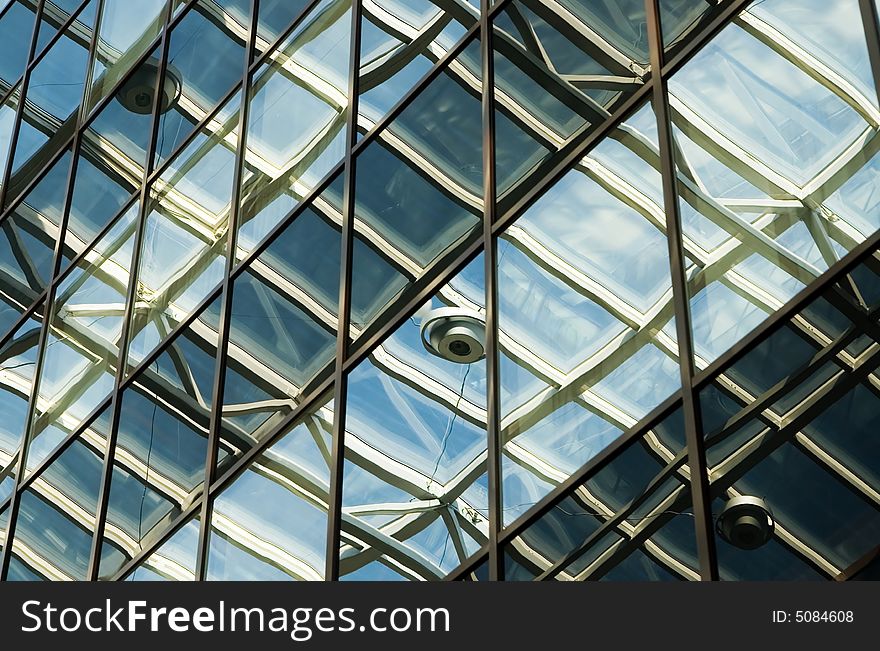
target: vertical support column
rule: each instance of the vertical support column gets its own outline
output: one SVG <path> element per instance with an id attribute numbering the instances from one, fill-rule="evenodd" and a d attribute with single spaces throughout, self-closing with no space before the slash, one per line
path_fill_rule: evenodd
<path id="1" fill-rule="evenodd" d="M 146 153 L 140 198 L 138 221 L 134 242 L 133 250 L 120 343 L 118 362 L 110 408 L 111 412 L 110 423 L 96 511 L 95 525 L 87 580 L 97 580 L 99 571 L 103 536 L 108 505 L 121 405 L 120 385 L 125 377 L 131 326 L 137 294 L 139 265 L 146 221 L 150 205 L 150 189 L 147 184 L 154 162 L 156 143 L 160 120 L 161 90 L 163 88 L 169 48 L 169 26 L 176 0 L 167 0 L 160 44 L 160 62 L 157 84 L 154 93 L 150 135 Z"/>
<path id="2" fill-rule="evenodd" d="M 5 206 L 7 192 L 12 174 L 12 169 L 25 102 L 26 94 L 37 46 L 39 30 L 41 25 L 41 19 L 44 0 L 38 0 L 35 11 L 35 20 L 28 52 L 27 62 L 23 74 L 19 102 L 13 124 L 6 164 L 4 169 L 0 171 L 2 175 L 2 186 L 0 186 L 0 210 Z M 10 98 L 14 89 L 14 84 L 9 96 Z"/>
<path id="3" fill-rule="evenodd" d="M 344 184 L 342 214 L 341 260 L 339 296 L 339 311 L 334 379 L 334 412 L 328 504 L 328 525 L 325 561 L 325 581 L 335 581 L 339 580 L 339 551 L 341 536 L 341 511 L 342 507 L 345 446 L 344 438 L 347 394 L 347 375 L 342 368 L 348 354 L 351 305 L 351 285 L 354 231 L 356 159 L 353 155 L 352 150 L 357 141 L 362 4 L 360 0 L 352 0 L 352 14 L 347 118 L 344 167 Z"/>
<path id="4" fill-rule="evenodd" d="M 672 134 L 666 82 L 661 72 L 664 58 L 659 0 L 645 0 L 646 16 L 649 41 L 653 103 L 658 129 L 659 148 L 671 276 L 679 353 L 684 418 L 700 573 L 701 580 L 718 580 L 718 572 L 711 506 L 711 497 L 708 477 L 699 397 L 694 388 L 693 346 L 689 302 L 684 263 L 681 221 L 679 210 Z"/>
<path id="5" fill-rule="evenodd" d="M 227 256 L 224 273 L 218 332 L 218 342 L 215 360 L 215 370 L 212 388 L 212 400 L 200 515 L 200 524 L 195 571 L 196 581 L 203 581 L 206 574 L 212 503 L 209 495 L 217 460 L 223 419 L 223 406 L 229 337 L 233 287 L 230 275 L 236 263 L 237 235 L 240 212 L 242 177 L 247 149 L 247 127 L 250 109 L 249 97 L 251 88 L 251 78 L 250 69 L 254 56 L 258 22 L 259 0 L 251 0 L 250 14 L 251 18 L 244 64 L 239 115 L 238 132 L 229 217 L 227 228 Z"/>
<path id="6" fill-rule="evenodd" d="M 10 499 L 7 534 L 2 556 L 0 556 L 0 578 L 5 579 L 8 567 L 10 550 L 14 535 L 19 505 L 19 495 L 26 470 L 27 452 L 33 432 L 38 388 L 45 356 L 45 352 L 54 304 L 54 290 L 60 270 L 66 231 L 72 200 L 83 127 L 87 114 L 85 103 L 88 91 L 88 84 L 84 85 L 82 103 L 76 117 L 76 128 L 70 151 L 71 159 L 67 180 L 61 220 L 53 254 L 53 267 L 47 284 L 41 329 L 38 341 L 37 359 L 35 364 L 27 412 L 28 418 L 21 439 L 15 481 Z M 101 2 L 95 16 L 96 24 L 89 44 L 88 61 L 90 66 L 97 48 L 98 34 L 97 24 L 100 20 L 102 7 Z M 37 32 L 35 28 L 30 57 L 32 58 Z M 53 160 L 59 160 L 65 154 L 63 149 Z M 39 26 L 40 18 L 39 11 L 36 19 Z M 8 163 L 11 169 L 11 155 Z"/>
<path id="7" fill-rule="evenodd" d="M 499 375 L 497 307 L 497 242 L 492 230 L 496 215 L 495 122 L 494 55 L 492 24 L 489 14 L 491 0 L 481 0 L 480 41 L 482 65 L 483 196 L 484 204 L 483 227 L 485 273 L 486 337 L 487 429 L 487 452 L 489 536 L 489 581 L 503 580 L 503 560 L 498 547 L 498 535 L 503 524 L 501 462 Z"/>

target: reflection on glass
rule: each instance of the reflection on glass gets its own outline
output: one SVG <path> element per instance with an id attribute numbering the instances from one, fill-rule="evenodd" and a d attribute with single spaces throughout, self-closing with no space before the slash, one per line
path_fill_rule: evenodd
<path id="1" fill-rule="evenodd" d="M 230 454 L 228 464 L 245 452 L 275 427 L 280 419 L 296 407 L 303 391 L 332 372 L 338 325 L 338 307 L 341 242 L 341 206 L 343 177 L 339 174 L 319 197 L 290 223 L 273 243 L 234 281 L 223 411 L 225 430 L 221 438 L 221 449 Z"/>
<path id="2" fill-rule="evenodd" d="M 218 122 L 208 124 L 170 163 L 151 189 L 151 202 L 144 229 L 137 279 L 137 295 L 132 324 L 128 355 L 128 372 L 163 341 L 174 327 L 196 308 L 223 278 L 231 201 L 238 122 L 239 94 L 235 94 L 220 111 Z"/>
<path id="3" fill-rule="evenodd" d="M 20 170 L 25 177 L 34 173 L 27 168 L 22 169 L 23 164 L 35 157 L 31 164 L 42 165 L 58 149 L 60 144 L 73 130 L 82 100 L 88 61 L 89 39 L 81 39 L 82 27 L 73 22 L 50 47 L 32 69 L 26 91 L 26 100 L 10 173 L 14 174 Z M 87 9 L 79 15 L 90 15 L 94 20 L 94 9 Z M 91 0 L 90 5 L 97 5 L 98 0 Z M 86 27 L 91 30 L 91 23 Z"/>
<path id="4" fill-rule="evenodd" d="M 21 495 L 15 533 L 11 549 L 12 556 L 7 580 L 84 580 L 87 576 L 102 469 L 102 455 L 106 442 L 109 415 L 105 410 L 81 436 L 74 440 L 28 487 Z"/>
<path id="5" fill-rule="evenodd" d="M 138 0 L 138 11 L 132 11 L 130 0 L 103 0 L 102 4 L 96 58 L 92 67 L 88 106 L 90 110 L 109 93 L 110 89 L 125 76 L 135 62 L 147 49 L 162 28 L 167 0 Z"/>
<path id="6" fill-rule="evenodd" d="M 33 304 L 45 289 L 52 274 L 55 245 L 60 234 L 66 182 L 69 173 L 70 159 L 69 151 L 61 155 L 44 176 L 13 208 L 9 215 L 0 222 L 0 291 L 8 300 L 25 308 Z"/>
<path id="7" fill-rule="evenodd" d="M 160 165 L 192 131 L 196 124 L 206 116 L 241 77 L 248 29 L 247 20 L 243 26 L 223 7 L 212 1 L 200 0 L 186 14 L 171 32 L 168 53 L 168 66 L 165 73 L 165 84 L 174 84 L 178 97 L 160 114 L 156 150 L 156 166 Z"/>
<path id="8" fill-rule="evenodd" d="M 138 582 L 143 581 L 193 581 L 195 577 L 195 569 L 199 530 L 199 521 L 197 517 L 188 522 L 175 533 L 164 543 L 139 564 L 136 568 L 125 580 Z"/>
<path id="9" fill-rule="evenodd" d="M 7 6 L 0 17 L 0 78 L 4 89 L 11 87 L 23 74 L 26 63 L 34 25 L 35 13 L 34 6 L 25 0 L 16 0 Z"/>
<path id="10" fill-rule="evenodd" d="M 676 148 L 677 174 L 697 368 L 712 362 L 878 227 L 875 192 L 877 127 L 879 119 L 857 0 L 837 0 L 817 13 L 817 2 L 791 3 L 774 0 L 753 4 L 670 79 L 669 86 Z"/>
<path id="11" fill-rule="evenodd" d="M 41 305 L 33 315 L 11 333 L 0 348 L 0 412 L 3 416 L 0 420 L 0 503 L 4 502 L 12 492 L 14 479 L 19 458 L 20 449 L 28 419 L 27 414 L 33 386 L 33 377 L 37 359 L 39 338 L 43 314 Z"/>
<path id="12" fill-rule="evenodd" d="M 239 223 L 237 258 L 242 259 L 285 216 L 289 213 L 344 156 L 351 20 L 350 15 L 350 0 L 322 0 L 297 25 L 265 63 L 253 73 L 247 131 L 245 163 L 242 174 L 242 199 Z"/>
<path id="13" fill-rule="evenodd" d="M 355 339 L 385 311 L 390 311 L 401 294 L 423 275 L 428 267 L 449 253 L 455 247 L 478 236 L 482 211 L 482 165 L 480 51 L 478 41 L 472 41 L 369 146 L 359 152 L 357 162 L 351 334 Z"/>
<path id="14" fill-rule="evenodd" d="M 207 580 L 322 580 L 324 576 L 327 526 L 327 511 L 333 406 L 332 401 L 325 400 L 322 405 L 304 417 L 263 453 L 227 488 L 214 500 L 207 571 Z"/>
<path id="15" fill-rule="evenodd" d="M 487 459 L 485 360 L 481 353 L 485 345 L 483 259 L 480 255 L 354 369 L 348 379 L 340 568 L 343 580 L 437 580 L 450 572 L 488 540 Z M 424 342 L 434 341 L 432 353 Z"/>
<path id="16" fill-rule="evenodd" d="M 362 11 L 359 86 L 360 93 L 358 127 L 361 132 L 369 131 L 464 35 L 478 21 L 479 9 L 470 11 L 460 6 L 438 1 L 407 2 L 403 0 L 376 0 L 365 4 Z"/>
<path id="17" fill-rule="evenodd" d="M 32 433 L 27 459 L 28 471 L 32 470 L 70 434 L 76 431 L 82 421 L 110 395 L 114 384 L 133 248 L 137 209 L 135 203 L 76 265 L 57 287 L 44 352 L 43 363 L 31 425 Z"/>
<path id="18" fill-rule="evenodd" d="M 144 368 L 122 395 L 119 430 L 115 452 L 108 509 L 108 523 L 103 542 L 100 575 L 103 579 L 112 577 L 131 559 L 175 523 L 179 514 L 202 493 L 212 404 L 212 391 L 216 353 L 220 298 L 214 300 L 194 322 L 177 336 L 154 362 Z"/>
<path id="19" fill-rule="evenodd" d="M 662 189 L 657 164 L 656 125 L 653 112 L 646 105 L 561 179 L 502 234 L 498 247 L 499 326 L 502 435 L 504 442 L 504 520 L 509 523 L 680 388 L 665 223 L 662 213 Z"/>
<path id="20" fill-rule="evenodd" d="M 95 12 L 98 6 L 99 2 L 88 2 L 82 12 L 77 12 L 83 0 L 46 0 L 43 4 L 38 32 L 37 42 L 35 50 L 35 58 L 39 56 L 61 27 L 76 13 L 75 28 L 79 34 L 90 34 L 95 18 Z"/>
<path id="21" fill-rule="evenodd" d="M 551 153 L 560 150 L 576 131 L 599 126 L 634 91 L 643 84 L 648 74 L 644 4 L 641 0 L 626 1 L 613 8 L 602 2 L 568 2 L 565 9 L 527 0 L 514 0 L 494 20 L 494 52 L 496 95 L 496 161 L 499 202 L 503 208 L 513 203 L 530 184 L 535 167 Z"/>
<path id="22" fill-rule="evenodd" d="M 718 517 L 735 497 L 750 496 L 762 498 L 775 524 L 770 539 L 752 549 L 718 532 L 717 543 L 720 576 L 724 580 L 801 580 L 836 579 L 875 548 L 880 531 L 880 510 L 877 497 L 880 490 L 880 456 L 876 440 L 876 425 L 880 416 L 877 370 L 879 359 L 875 258 L 869 261 L 842 279 L 731 366 L 726 367 L 701 393 L 714 512 Z"/>
<path id="23" fill-rule="evenodd" d="M 698 579 L 694 522 L 692 517 L 682 417 L 680 408 L 648 430 L 646 434 L 631 441 L 587 480 L 564 494 L 549 511 L 505 546 L 505 580 L 621 580 L 640 581 Z"/>

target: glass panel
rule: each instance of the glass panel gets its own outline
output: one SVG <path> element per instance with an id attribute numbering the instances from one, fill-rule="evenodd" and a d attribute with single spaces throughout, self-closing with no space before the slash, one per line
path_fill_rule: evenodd
<path id="1" fill-rule="evenodd" d="M 672 77 L 669 84 L 688 281 L 697 368 L 711 363 L 847 252 L 880 228 L 874 187 L 879 161 L 874 143 L 879 119 L 857 0 L 837 0 L 833 13 L 811 11 L 818 3 L 763 2 L 754 4 Z"/>
<path id="2" fill-rule="evenodd" d="M 199 530 L 199 517 L 188 522 L 175 533 L 155 551 L 139 564 L 133 572 L 127 576 L 126 581 L 195 581 L 195 569 Z"/>
<path id="3" fill-rule="evenodd" d="M 73 130 L 82 100 L 88 61 L 89 40 L 78 37 L 77 23 L 73 23 L 49 48 L 32 70 L 26 91 L 26 101 L 11 168 L 12 175 L 21 170 L 23 177 L 31 176 L 33 172 L 31 168 L 40 166 L 57 151 Z M 21 169 L 28 160 L 30 164 L 27 168 Z M 97 4 L 98 0 L 91 0 L 90 5 Z"/>
<path id="4" fill-rule="evenodd" d="M 876 306 L 860 307 L 850 292 L 868 286 L 858 280 L 875 281 L 876 259 L 868 263 L 845 277 L 723 372 L 701 391 L 716 528 L 720 576 L 725 580 L 798 580 L 835 579 L 874 548 L 880 535 L 880 451 L 875 433 L 880 414 L 878 322 Z M 868 340 L 857 358 L 850 351 L 852 342 Z"/>
<path id="5" fill-rule="evenodd" d="M 570 2 L 567 9 L 553 3 L 514 0 L 494 20 L 496 105 L 496 168 L 499 203 L 503 212 L 533 184 L 538 164 L 563 146 L 577 130 L 596 128 L 643 83 L 648 75 L 644 20 L 644 3 L 640 0 L 620 3 Z"/>
<path id="6" fill-rule="evenodd" d="M 680 381 L 660 175 L 657 170 L 656 122 L 650 106 L 644 106 L 563 177 L 502 234 L 498 247 L 499 329 L 502 431 L 504 442 L 504 522 L 510 522 L 681 387 Z"/>
<path id="7" fill-rule="evenodd" d="M 160 105 L 160 117 L 156 148 L 156 166 L 160 165 L 193 130 L 196 124 L 204 118 L 242 76 L 248 26 L 243 27 L 230 17 L 216 3 L 200 0 L 171 31 L 164 85 L 167 102 Z"/>
<path id="8" fill-rule="evenodd" d="M 103 544 L 100 572 L 100 578 L 111 578 L 128 561 L 173 525 L 182 511 L 200 496 L 203 489 L 217 342 L 220 298 L 214 300 L 196 320 L 170 343 L 167 349 L 142 371 L 122 395 L 119 431 L 113 466 L 108 512 L 108 525 Z"/>
<path id="9" fill-rule="evenodd" d="M 40 305 L 35 313 L 13 332 L 0 348 L 0 414 L 4 415 L 0 421 L 0 503 L 4 502 L 12 493 L 21 444 L 28 420 L 29 401 L 32 394 L 34 370 L 36 364 L 43 313 Z"/>
<path id="10" fill-rule="evenodd" d="M 309 0 L 263 0 L 259 3 L 258 12 L 258 23 L 256 56 L 260 55 L 268 49 L 268 45 L 281 36 L 281 35 L 302 12 L 309 3 Z"/>
<path id="11" fill-rule="evenodd" d="M 131 0 L 103 0 L 99 30 L 99 36 L 96 58 L 92 70 L 88 106 L 90 110 L 109 93 L 111 88 L 126 74 L 141 55 L 146 52 L 153 39 L 159 35 L 163 25 L 167 0 L 139 0 L 137 12 L 131 11 Z"/>
<path id="12" fill-rule="evenodd" d="M 679 408 L 615 455 L 587 480 L 564 494 L 544 515 L 505 546 L 505 580 L 640 580 L 698 579 L 693 518 L 690 513 L 691 505 L 682 416 Z"/>
<path id="13" fill-rule="evenodd" d="M 480 255 L 377 348 L 348 376 L 340 574 L 344 580 L 438 580 L 447 574 L 486 543 L 488 534 L 486 401 L 485 360 L 484 260 Z"/>
<path id="14" fill-rule="evenodd" d="M 114 386 L 134 241 L 137 207 L 135 203 L 57 286 L 32 422 L 32 434 L 27 460 L 28 471 L 32 470 L 71 433 L 76 431 L 82 421 L 110 395 Z"/>
<path id="15" fill-rule="evenodd" d="M 324 0 L 314 8 L 283 42 L 269 60 L 254 72 L 252 83 L 248 124 L 237 254 L 239 260 L 246 256 L 263 237 L 293 209 L 344 156 L 350 40 L 350 1 Z"/>
<path id="16" fill-rule="evenodd" d="M 134 313 L 129 347 L 128 372 L 165 339 L 170 331 L 198 306 L 223 279 L 238 126 L 239 94 L 235 94 L 220 111 L 218 120 L 207 125 L 181 152 L 165 170 L 152 188 L 151 203 L 142 240 L 137 289 L 139 306 Z"/>
<path id="17" fill-rule="evenodd" d="M 84 580 L 87 574 L 102 472 L 102 454 L 105 447 L 109 416 L 108 409 L 81 435 L 70 444 L 51 465 L 36 478 L 21 495 L 15 533 L 11 548 L 12 560 L 6 580 Z"/>
<path id="18" fill-rule="evenodd" d="M 34 25 L 35 13 L 33 6 L 25 0 L 16 0 L 7 7 L 0 18 L 0 79 L 4 90 L 8 89 L 22 76 L 27 60 Z"/>
<path id="19" fill-rule="evenodd" d="M 714 18 L 724 7 L 722 2 L 715 3 L 704 0 L 660 0 L 659 5 L 663 40 L 667 53 L 688 41 L 689 37 L 699 32 L 701 27 Z"/>
<path id="20" fill-rule="evenodd" d="M 473 42 L 374 140 L 357 155 L 355 239 L 353 261 L 352 312 L 352 337 L 356 339 L 371 325 L 378 325 L 380 314 L 393 312 L 404 291 L 421 278 L 427 268 L 465 243 L 479 237 L 482 212 L 482 183 L 480 47 L 478 40 Z"/>
<path id="21" fill-rule="evenodd" d="M 0 171 L 5 172 L 9 157 L 12 137 L 15 127 L 16 112 L 21 98 L 21 82 L 13 88 L 13 89 L 0 106 Z M 7 205 L 12 194 L 8 194 L 6 201 Z M 2 187 L 2 179 L 0 179 L 0 187 Z"/>
<path id="22" fill-rule="evenodd" d="M 304 391 L 332 373 L 338 326 L 338 306 L 341 241 L 341 216 L 342 178 L 340 174 L 321 195 L 293 221 L 267 249 L 234 282 L 223 412 L 224 420 L 221 449 L 230 454 L 228 464 L 270 433 L 281 419 L 297 406 Z"/>
<path id="23" fill-rule="evenodd" d="M 333 401 L 325 397 L 321 405 L 303 418 L 257 458 L 213 503 L 207 575 L 207 580 L 324 580 L 330 455 L 333 415 Z"/>
<path id="24" fill-rule="evenodd" d="M 69 153 L 64 153 L 0 224 L 0 289 L 8 302 L 26 308 L 33 304 L 45 289 L 52 274 L 55 244 L 60 234 L 60 228 L 70 161 Z M 19 315 L 10 314 L 1 322 L 4 326 L 0 337 Z"/>
<path id="25" fill-rule="evenodd" d="M 422 77 L 463 37 L 467 30 L 477 22 L 479 11 L 467 11 L 461 6 L 439 1 L 406 2 L 402 0 L 375 0 L 364 5 L 361 24 L 361 36 L 358 128 L 364 133 L 389 112 L 392 107 L 411 90 Z"/>
<path id="26" fill-rule="evenodd" d="M 43 4 L 38 35 L 35 57 L 39 55 L 62 26 L 77 11 L 83 0 L 46 0 Z M 79 23 L 76 27 L 77 33 L 86 37 L 78 37 L 88 46 L 88 42 L 93 26 L 98 3 L 87 3 L 86 9 L 78 14 L 75 21 Z"/>

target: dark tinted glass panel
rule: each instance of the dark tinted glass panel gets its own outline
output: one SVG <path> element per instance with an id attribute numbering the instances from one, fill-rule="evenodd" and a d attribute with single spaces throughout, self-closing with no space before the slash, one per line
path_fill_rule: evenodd
<path id="1" fill-rule="evenodd" d="M 880 414 L 880 398 L 876 377 L 880 333 L 876 308 L 859 304 L 858 295 L 876 262 L 872 260 L 842 279 L 722 373 L 701 392 L 712 482 L 713 511 L 719 522 L 717 547 L 722 580 L 774 580 L 835 579 L 861 561 L 876 545 L 880 523 L 877 496 L 880 489 L 880 453 L 874 433 Z M 741 528 L 726 528 L 723 523 L 737 524 L 744 517 L 758 518 L 768 536 L 745 537 Z M 761 499 L 759 506 L 738 505 L 743 500 Z M 859 341 L 864 353 L 852 354 L 852 343 Z"/>
<path id="2" fill-rule="evenodd" d="M 511 581 L 534 580 L 698 580 L 695 533 L 692 515 L 686 455 L 684 451 L 683 420 L 679 409 L 654 426 L 644 435 L 631 441 L 588 479 L 558 498 L 545 514 L 505 546 L 505 579 Z"/>

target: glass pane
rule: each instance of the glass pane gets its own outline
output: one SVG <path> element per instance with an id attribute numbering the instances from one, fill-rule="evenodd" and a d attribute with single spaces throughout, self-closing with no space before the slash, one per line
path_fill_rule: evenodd
<path id="1" fill-rule="evenodd" d="M 137 12 L 131 11 L 131 0 L 103 0 L 102 6 L 96 59 L 92 67 L 88 106 L 90 110 L 109 93 L 111 88 L 128 72 L 140 56 L 146 52 L 154 38 L 158 36 L 163 26 L 167 0 L 139 0 Z"/>
<path id="2" fill-rule="evenodd" d="M 213 2 L 200 0 L 171 31 L 164 90 L 166 98 L 160 106 L 159 128 L 156 147 L 156 165 L 159 166 L 208 114 L 242 76 L 247 33 L 247 27 L 243 28 Z"/>
<path id="3" fill-rule="evenodd" d="M 333 402 L 327 397 L 322 405 L 301 419 L 266 450 L 227 488 L 214 501 L 211 528 L 207 580 L 324 580 L 330 455 L 333 415 Z"/>
<path id="4" fill-rule="evenodd" d="M 375 0 L 364 5 L 361 22 L 361 36 L 358 128 L 363 133 L 369 131 L 399 100 L 403 98 L 428 71 L 463 37 L 467 30 L 477 22 L 479 11 L 467 11 L 459 6 L 452 7 L 446 2 L 422 0 L 418 2 L 407 2 L 403 0 Z"/>
<path id="5" fill-rule="evenodd" d="M 725 580 L 800 580 L 835 579 L 874 548 L 880 535 L 880 450 L 875 433 L 880 411 L 877 371 L 879 357 L 876 299 L 861 307 L 852 296 L 853 288 L 876 288 L 875 259 L 870 262 L 845 277 L 718 376 L 701 391 L 716 528 L 720 576 Z"/>
<path id="6" fill-rule="evenodd" d="M 87 576 L 102 469 L 102 455 L 106 441 L 109 414 L 105 412 L 50 465 L 36 478 L 21 495 L 15 533 L 11 549 L 12 559 L 7 580 L 84 580 Z"/>
<path id="7" fill-rule="evenodd" d="M 0 79 L 5 90 L 9 88 L 22 76 L 26 64 L 35 20 L 35 12 L 32 4 L 25 0 L 16 0 L 7 7 L 0 17 Z"/>
<path id="8" fill-rule="evenodd" d="M 151 190 L 151 201 L 141 244 L 141 255 L 137 279 L 139 308 L 134 312 L 128 355 L 128 372 L 163 341 L 171 330 L 196 308 L 222 280 L 224 272 L 238 125 L 239 94 L 235 94 L 220 111 L 218 119 L 205 127 L 166 168 Z"/>
<path id="9" fill-rule="evenodd" d="M 343 580 L 437 580 L 448 574 L 486 542 L 488 534 L 486 401 L 485 360 L 484 259 L 480 255 L 377 348 L 348 376 L 340 572 Z"/>
<path id="10" fill-rule="evenodd" d="M 499 328 L 502 431 L 504 440 L 504 520 L 510 522 L 680 388 L 680 381 L 660 175 L 657 168 L 656 120 L 650 106 L 644 106 L 570 171 L 503 233 L 498 245 Z"/>
<path id="11" fill-rule="evenodd" d="M 695 532 L 691 508 L 682 416 L 679 408 L 639 438 L 635 439 L 603 465 L 587 480 L 564 494 L 544 515 L 505 546 L 505 580 L 625 580 L 638 581 L 698 579 L 695 545 Z"/>
<path id="12" fill-rule="evenodd" d="M 27 177 L 33 175 L 33 168 L 42 165 L 57 152 L 61 145 L 72 132 L 75 125 L 83 95 L 88 62 L 89 40 L 78 37 L 77 23 L 73 23 L 49 48 L 32 70 L 26 91 L 26 101 L 11 169 L 13 175 L 20 170 L 22 176 Z M 91 0 L 90 4 L 97 5 L 98 0 Z M 28 161 L 28 167 L 21 168 Z"/>
<path id="13" fill-rule="evenodd" d="M 674 126 L 678 182 L 697 368 L 711 363 L 846 253 L 880 227 L 874 189 L 879 159 L 875 152 L 876 125 L 880 122 L 857 0 L 837 0 L 832 13 L 814 11 L 819 3 L 755 2 L 670 79 L 669 88 Z"/>
<path id="14" fill-rule="evenodd" d="M 513 203 L 533 184 L 538 164 L 563 146 L 577 130 L 596 128 L 643 83 L 648 76 L 644 3 L 640 0 L 619 3 L 591 2 L 569 2 L 567 9 L 541 2 L 514 0 L 494 20 L 494 53 L 496 96 L 496 167 L 498 197 L 502 210 Z"/>
<path id="15" fill-rule="evenodd" d="M 27 460 L 28 471 L 32 470 L 70 434 L 75 432 L 84 419 L 110 395 L 114 384 L 134 242 L 137 208 L 135 203 L 57 286 L 32 422 L 32 434 Z"/>
<path id="16" fill-rule="evenodd" d="M 125 581 L 195 581 L 195 569 L 199 530 L 199 518 L 197 517 L 183 526 L 155 551 L 139 564 L 133 572 L 126 577 Z"/>
<path id="17" fill-rule="evenodd" d="M 113 465 L 108 513 L 108 527 L 104 538 L 100 570 L 100 578 L 111 578 L 132 558 L 173 525 L 182 511 L 201 495 L 203 489 L 211 409 L 220 302 L 219 297 L 185 330 L 172 341 L 164 352 L 151 364 L 144 368 L 122 395 L 119 430 Z"/>
<path id="18" fill-rule="evenodd" d="M 35 53 L 35 57 L 39 56 L 51 39 L 56 35 L 58 31 L 80 7 L 82 0 L 46 0 L 43 4 Z M 98 3 L 90 2 L 83 11 L 79 12 L 75 20 L 78 24 L 76 28 L 78 35 L 86 34 L 85 38 L 79 37 L 83 42 L 87 42 L 92 30 Z"/>
<path id="19" fill-rule="evenodd" d="M 253 73 L 247 134 L 247 149 L 242 178 L 242 199 L 239 223 L 237 258 L 241 259 L 314 188 L 321 179 L 344 157 L 351 19 L 349 1 L 325 0 L 317 5 L 284 40 L 274 54 Z"/>
<path id="20" fill-rule="evenodd" d="M 358 153 L 356 171 L 356 207 L 352 300 L 352 337 L 356 339 L 371 325 L 379 325 L 382 313 L 392 313 L 402 294 L 423 276 L 427 268 L 479 236 L 482 212 L 482 162 L 480 54 L 479 41 L 474 41 L 374 140 Z M 465 77 L 459 74 L 462 69 L 469 71 Z"/>
<path id="21" fill-rule="evenodd" d="M 0 348 L 0 413 L 3 417 L 0 421 L 0 481 L 0 504 L 11 495 L 19 457 L 21 444 L 28 421 L 28 409 L 33 387 L 33 377 L 37 359 L 39 340 L 43 314 L 41 305 L 35 313 L 13 332 Z"/>
<path id="22" fill-rule="evenodd" d="M 275 241 L 234 281 L 223 411 L 224 423 L 220 449 L 229 454 L 229 464 L 271 432 L 281 419 L 297 406 L 302 392 L 332 373 L 336 344 L 341 244 L 341 221 L 342 175 L 329 184 L 328 189 L 290 223 Z"/>
<path id="23" fill-rule="evenodd" d="M 25 308 L 33 304 L 45 289 L 52 274 L 55 244 L 59 236 L 70 161 L 70 154 L 65 152 L 52 166 L 42 179 L 17 204 L 0 224 L 0 290 L 7 300 Z M 7 327 L 13 324 L 7 321 Z"/>

